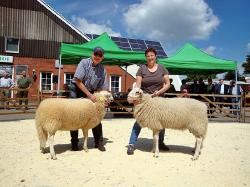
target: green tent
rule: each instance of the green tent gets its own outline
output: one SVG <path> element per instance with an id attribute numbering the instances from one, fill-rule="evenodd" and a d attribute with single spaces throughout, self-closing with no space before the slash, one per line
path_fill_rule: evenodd
<path id="1" fill-rule="evenodd" d="M 179 50 L 172 56 L 168 58 L 160 59 L 159 58 L 158 63 L 162 64 L 169 70 L 171 74 L 193 74 L 197 73 L 202 74 L 215 74 L 224 72 L 229 71 L 233 71 L 237 69 L 237 65 L 235 61 L 227 60 L 220 59 L 212 56 L 204 52 L 188 43 L 183 46 L 184 47 Z"/>
<path id="2" fill-rule="evenodd" d="M 87 58 L 91 56 L 94 48 L 98 46 L 103 48 L 105 52 L 104 57 L 105 57 L 103 63 L 105 65 L 118 65 L 122 66 L 134 64 L 141 64 L 146 62 L 144 52 L 138 52 L 123 50 L 118 47 L 110 38 L 107 33 L 103 33 L 103 34 L 99 36 L 99 37 L 88 42 L 83 44 L 70 44 L 62 43 L 60 52 L 61 58 L 61 64 L 78 64 L 82 58 Z"/>

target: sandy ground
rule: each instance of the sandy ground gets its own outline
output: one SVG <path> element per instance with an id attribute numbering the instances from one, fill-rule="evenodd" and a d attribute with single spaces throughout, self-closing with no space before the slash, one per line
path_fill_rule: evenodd
<path id="1" fill-rule="evenodd" d="M 192 134 L 187 131 L 166 130 L 167 134 L 164 142 L 170 146 L 170 152 L 161 152 L 159 158 L 154 158 L 150 151 L 152 147 L 152 132 L 148 129 L 143 129 L 138 140 L 137 149 L 134 155 L 127 156 L 126 151 L 126 147 L 134 119 L 104 119 L 103 126 L 107 151 L 103 153 L 94 148 L 92 132 L 90 134 L 88 146 L 90 151 L 86 154 L 83 150 L 76 152 L 70 151 L 70 142 L 69 132 L 57 132 L 55 139 L 55 150 L 57 154 L 57 160 L 51 160 L 49 153 L 45 154 L 40 153 L 38 141 L 35 128 L 34 120 L 26 120 L 11 122 L 0 122 L 0 186 L 36 186 L 40 187 L 65 186 L 122 186 L 126 187 L 133 186 L 209 186 L 223 186 L 227 187 L 234 186 L 250 186 L 250 124 L 230 123 L 209 123 L 208 132 L 203 151 L 197 161 L 191 161 L 192 151 L 195 140 Z"/>

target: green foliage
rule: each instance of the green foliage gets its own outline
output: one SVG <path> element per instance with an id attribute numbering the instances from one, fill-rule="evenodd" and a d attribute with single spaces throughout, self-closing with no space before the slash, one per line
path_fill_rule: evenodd
<path id="1" fill-rule="evenodd" d="M 246 74 L 250 74 L 250 55 L 249 53 L 246 57 L 246 62 L 242 64 L 242 66 L 244 69 L 244 73 Z"/>
<path id="2" fill-rule="evenodd" d="M 196 79 L 197 80 L 199 80 L 201 78 L 204 80 L 208 80 L 206 79 L 211 78 L 213 79 L 216 78 L 216 74 L 206 75 L 194 74 L 190 74 L 188 75 L 187 76 L 187 81 L 192 81 Z"/>
<path id="3" fill-rule="evenodd" d="M 235 71 L 230 71 L 226 73 L 224 77 L 225 80 L 236 80 L 235 77 Z M 244 76 L 240 75 L 238 70 L 237 73 L 237 80 L 240 81 L 245 81 L 245 80 Z"/>

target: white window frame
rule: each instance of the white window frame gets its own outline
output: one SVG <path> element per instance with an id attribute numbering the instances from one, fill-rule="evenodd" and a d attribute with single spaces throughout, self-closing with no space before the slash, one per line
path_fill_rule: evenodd
<path id="1" fill-rule="evenodd" d="M 74 78 L 74 73 L 64 73 L 64 84 L 66 84 L 66 75 L 68 74 L 72 74 L 73 76 L 73 78 L 71 80 L 73 79 Z M 71 85 L 71 81 L 70 82 Z"/>
<path id="2" fill-rule="evenodd" d="M 120 93 L 121 91 L 121 76 L 119 75 L 110 75 L 109 82 L 109 90 L 113 91 L 112 90 L 111 86 L 112 82 L 112 77 L 119 77 L 119 89 L 118 87 Z"/>
<path id="3" fill-rule="evenodd" d="M 16 38 L 9 37 L 5 37 L 5 52 L 10 53 L 19 53 L 20 39 Z M 18 45 L 17 43 L 18 47 L 18 50 L 16 51 L 8 50 L 7 47 L 7 40 L 10 39 L 17 39 L 18 41 Z"/>
<path id="4" fill-rule="evenodd" d="M 48 72 L 44 71 L 46 72 L 40 72 L 40 84 L 39 82 L 40 86 L 39 84 L 40 90 L 42 92 L 51 92 L 53 89 L 53 73 L 52 72 Z M 51 83 L 50 90 L 42 90 L 42 73 L 50 73 L 51 75 L 51 80 L 50 85 Z"/>

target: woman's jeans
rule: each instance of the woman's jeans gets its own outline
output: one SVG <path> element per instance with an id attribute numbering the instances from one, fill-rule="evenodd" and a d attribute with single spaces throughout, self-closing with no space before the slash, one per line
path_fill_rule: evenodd
<path id="1" fill-rule="evenodd" d="M 141 128 L 137 122 L 135 122 L 132 130 L 129 142 L 129 144 L 131 144 L 135 145 L 135 143 L 136 143 L 141 130 Z M 159 134 L 159 143 L 163 143 L 164 139 L 165 131 L 165 129 L 162 129 Z"/>

